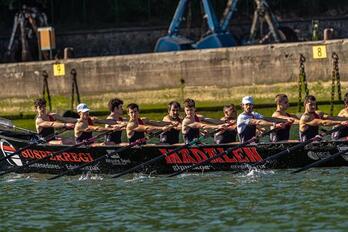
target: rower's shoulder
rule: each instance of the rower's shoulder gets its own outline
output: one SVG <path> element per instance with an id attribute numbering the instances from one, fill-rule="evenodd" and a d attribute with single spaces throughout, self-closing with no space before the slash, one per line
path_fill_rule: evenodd
<path id="1" fill-rule="evenodd" d="M 162 120 L 162 121 L 167 122 L 171 122 L 172 120 L 169 115 L 165 115 Z"/>
<path id="2" fill-rule="evenodd" d="M 80 124 L 87 123 L 86 121 L 80 118 L 78 120 L 77 118 L 76 124 Z"/>
<path id="3" fill-rule="evenodd" d="M 343 117 L 348 117 L 348 109 L 346 108 L 342 109 L 339 113 L 338 116 Z"/>
<path id="4" fill-rule="evenodd" d="M 134 120 L 129 120 L 127 123 L 127 128 L 130 129 L 134 128 L 138 126 L 138 122 Z"/>
<path id="5" fill-rule="evenodd" d="M 117 118 L 113 115 L 111 114 L 107 116 L 106 119 L 115 119 Z"/>
<path id="6" fill-rule="evenodd" d="M 182 121 L 183 124 L 189 124 L 194 122 L 191 118 L 187 117 L 185 117 Z"/>
<path id="7" fill-rule="evenodd" d="M 303 113 L 300 119 L 302 121 L 309 121 L 313 119 L 314 119 L 313 115 L 307 112 L 306 112 L 304 113 Z"/>

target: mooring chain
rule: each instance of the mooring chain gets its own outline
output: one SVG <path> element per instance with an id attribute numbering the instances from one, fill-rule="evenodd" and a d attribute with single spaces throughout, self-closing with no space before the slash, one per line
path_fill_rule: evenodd
<path id="1" fill-rule="evenodd" d="M 303 86 L 305 94 L 305 98 L 306 97 L 309 95 L 309 91 L 306 77 L 305 66 L 305 62 L 306 60 L 303 54 L 300 54 L 300 61 L 299 59 L 300 65 L 300 69 L 298 83 L 298 89 L 299 93 L 298 102 L 298 112 L 301 112 L 302 100 L 302 86 Z"/>
<path id="2" fill-rule="evenodd" d="M 71 72 L 71 110 L 73 110 L 75 102 L 75 90 L 76 92 L 77 100 L 77 104 L 79 104 L 81 103 L 79 91 L 77 81 L 77 74 L 76 69 L 72 69 Z"/>
<path id="3" fill-rule="evenodd" d="M 44 70 L 43 72 L 42 70 L 43 82 L 42 97 L 45 98 L 47 93 L 47 95 L 49 108 L 50 112 L 52 110 L 52 106 L 50 93 L 48 83 L 48 75 L 47 71 Z"/>
<path id="4" fill-rule="evenodd" d="M 340 79 L 339 66 L 339 58 L 337 54 L 338 53 L 333 52 L 332 55 L 333 63 L 332 61 L 333 66 L 332 73 L 332 84 L 331 93 L 330 112 L 332 116 L 333 114 L 334 106 L 335 88 L 335 81 L 337 86 L 338 100 L 341 101 L 342 101 L 342 96 Z"/>

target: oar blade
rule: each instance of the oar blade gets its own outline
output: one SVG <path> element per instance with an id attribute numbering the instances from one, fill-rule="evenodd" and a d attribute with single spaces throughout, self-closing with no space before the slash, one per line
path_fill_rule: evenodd
<path id="1" fill-rule="evenodd" d="M 14 126 L 11 120 L 0 117 L 0 126 L 7 128 L 13 128 Z"/>

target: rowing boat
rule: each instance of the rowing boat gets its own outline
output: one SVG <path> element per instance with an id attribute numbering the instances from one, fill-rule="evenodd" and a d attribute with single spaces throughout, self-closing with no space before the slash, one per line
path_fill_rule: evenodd
<path id="1" fill-rule="evenodd" d="M 117 146 L 90 146 L 86 145 L 73 149 L 41 162 L 37 162 L 27 167 L 18 169 L 17 172 L 22 173 L 40 173 L 57 174 L 70 169 L 74 169 L 86 163 L 94 163 L 83 168 L 77 173 L 83 173 L 89 171 L 97 173 L 110 174 L 119 173 L 140 164 L 166 153 L 178 147 L 180 145 L 162 145 L 148 144 L 130 148 L 125 151 L 114 154 L 99 162 L 93 162 L 97 158 L 111 153 L 121 147 Z M 245 168 L 247 164 L 251 164 L 259 162 L 266 158 L 293 146 L 299 143 L 297 142 L 268 143 L 262 142 L 257 144 L 251 144 L 236 149 L 220 158 L 214 160 L 207 164 L 197 167 L 190 171 L 194 172 L 211 171 L 233 171 Z M 41 159 L 52 153 L 63 149 L 70 146 L 68 145 L 36 144 L 24 150 L 17 155 L 10 156 L 12 153 L 28 144 L 34 135 L 24 135 L 18 132 L 0 131 L 0 157 L 12 156 L 9 159 L 3 160 L 0 164 L 1 171 L 20 166 L 32 161 Z M 227 149 L 238 145 L 238 142 L 233 144 L 213 145 L 201 145 L 182 149 L 178 152 L 171 154 L 163 159 L 146 167 L 142 172 L 147 173 L 168 174 L 176 172 L 209 158 Z M 266 163 L 264 168 L 273 169 L 279 169 L 298 168 L 303 167 L 317 160 L 326 158 L 336 152 L 348 149 L 348 145 L 348 141 L 322 141 L 312 143 L 300 149 L 285 157 Z M 325 167 L 333 167 L 348 166 L 348 150 L 347 154 L 343 155 L 339 158 L 324 164 Z"/>

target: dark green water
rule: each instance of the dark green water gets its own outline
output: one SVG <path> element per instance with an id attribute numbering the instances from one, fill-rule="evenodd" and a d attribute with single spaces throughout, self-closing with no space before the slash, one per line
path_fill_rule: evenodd
<path id="1" fill-rule="evenodd" d="M 0 178 L 1 195 L 0 200 L 0 231 L 37 231 L 37 229 L 45 231 L 346 231 L 348 227 L 348 205 L 347 201 L 348 177 L 348 169 L 343 167 L 338 169 L 314 169 L 304 173 L 292 175 L 289 170 L 263 171 L 256 171 L 235 175 L 224 172 L 200 174 L 193 174 L 170 178 L 163 176 L 151 177 L 130 175 L 120 179 L 112 179 L 108 176 L 93 176 L 84 179 L 78 176 L 72 177 L 67 177 L 52 181 L 47 181 L 45 175 L 23 175 L 13 174 Z"/>

